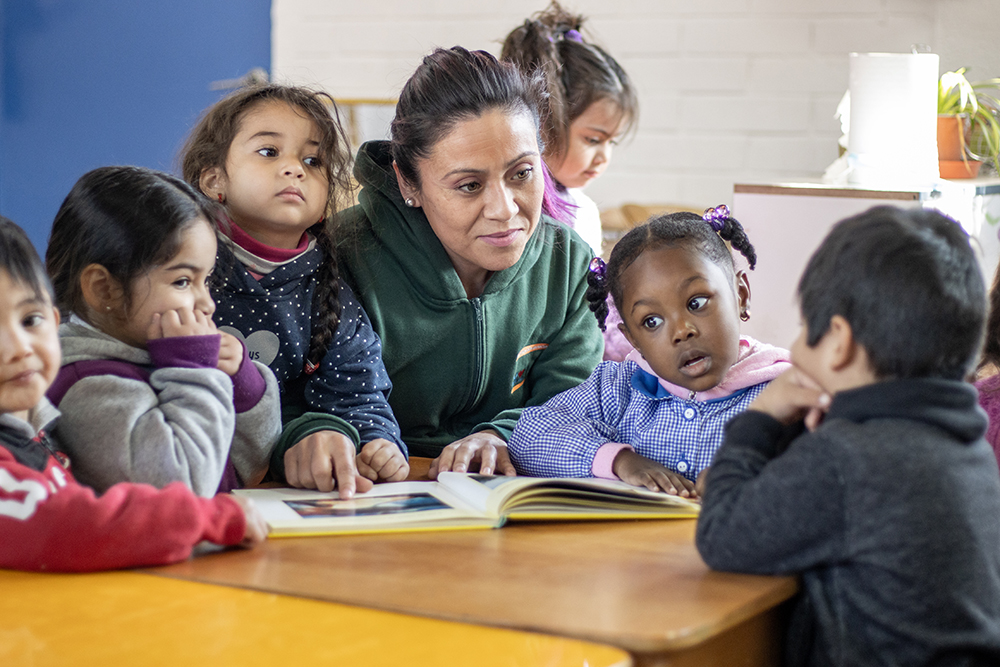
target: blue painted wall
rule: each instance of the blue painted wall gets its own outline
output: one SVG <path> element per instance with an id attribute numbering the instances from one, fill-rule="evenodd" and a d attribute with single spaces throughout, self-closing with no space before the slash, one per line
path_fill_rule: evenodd
<path id="1" fill-rule="evenodd" d="M 0 213 L 25 227 L 39 251 L 43 253 L 52 219 L 74 182 L 89 169 L 109 164 L 133 164 L 175 172 L 176 156 L 186 135 L 202 111 L 226 93 L 209 89 L 212 81 L 239 78 L 256 66 L 270 70 L 271 0 L 173 0 L 169 2 L 116 0 L 0 0 Z"/>

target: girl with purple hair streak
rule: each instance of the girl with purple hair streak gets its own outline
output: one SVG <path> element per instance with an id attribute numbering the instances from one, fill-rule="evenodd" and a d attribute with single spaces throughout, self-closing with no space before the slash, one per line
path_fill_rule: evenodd
<path id="1" fill-rule="evenodd" d="M 477 469 L 484 473 L 514 474 L 505 443 L 522 411 L 584 381 L 601 359 L 602 340 L 585 299 L 590 248 L 578 235 L 545 214 L 545 185 L 541 128 L 544 83 L 485 52 L 456 47 L 432 52 L 403 87 L 391 127 L 391 140 L 365 143 L 358 152 L 354 173 L 362 186 L 358 206 L 345 212 L 341 263 L 383 344 L 383 359 L 393 386 L 389 400 L 411 455 L 437 457 L 429 472 Z"/>

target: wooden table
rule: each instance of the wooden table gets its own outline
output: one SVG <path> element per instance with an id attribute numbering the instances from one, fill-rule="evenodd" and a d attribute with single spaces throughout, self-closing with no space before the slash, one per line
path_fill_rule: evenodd
<path id="1" fill-rule="evenodd" d="M 782 604 L 798 590 L 795 578 L 737 575 L 709 571 L 694 547 L 695 520 L 509 524 L 498 530 L 273 539 L 254 551 L 228 551 L 151 571 L 165 576 L 259 590 L 434 618 L 569 637 L 620 647 L 631 653 L 637 665 L 770 665 L 778 662 Z"/>
<path id="2" fill-rule="evenodd" d="M 363 665 L 374 667 L 409 665 L 508 667 L 518 665 L 627 667 L 631 660 L 622 650 L 579 641 L 395 614 L 305 599 L 171 579 L 132 572 L 115 572 L 80 575 L 31 574 L 0 570 L 0 666 L 13 667 L 140 665 L 182 667 L 310 665 Z"/>

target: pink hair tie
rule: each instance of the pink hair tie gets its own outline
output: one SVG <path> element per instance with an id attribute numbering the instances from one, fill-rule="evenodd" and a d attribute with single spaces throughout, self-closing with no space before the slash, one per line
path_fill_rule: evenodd
<path id="1" fill-rule="evenodd" d="M 702 217 L 705 222 L 711 226 L 713 230 L 717 232 L 721 231 L 724 226 L 725 221 L 731 217 L 730 211 L 725 204 L 721 204 L 713 208 L 706 209 Z"/>

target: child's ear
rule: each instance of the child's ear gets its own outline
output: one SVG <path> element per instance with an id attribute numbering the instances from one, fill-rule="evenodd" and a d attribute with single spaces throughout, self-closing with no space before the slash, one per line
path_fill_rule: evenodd
<path id="1" fill-rule="evenodd" d="M 839 371 L 844 369 L 856 360 L 861 349 L 853 336 L 853 331 L 849 322 L 842 315 L 835 315 L 831 318 L 828 330 L 826 335 L 830 337 L 828 351 L 828 363 L 833 370 Z"/>
<path id="2" fill-rule="evenodd" d="M 624 336 L 631 346 L 642 354 L 641 350 L 639 348 L 634 341 L 630 332 L 627 326 L 623 321 L 617 325 L 619 330 Z"/>
<path id="3" fill-rule="evenodd" d="M 748 276 L 744 270 L 736 271 L 735 284 L 738 308 L 741 320 L 745 321 L 749 319 L 750 315 L 750 311 L 751 291 Z"/>
<path id="4" fill-rule="evenodd" d="M 226 181 L 223 169 L 219 166 L 213 166 L 203 170 L 199 179 L 199 188 L 205 195 L 214 200 L 224 203 L 226 198 L 225 189 L 225 185 Z"/>
<path id="5" fill-rule="evenodd" d="M 417 189 L 412 186 L 401 174 L 398 165 L 394 159 L 392 165 L 395 172 L 401 195 L 408 206 L 415 207 L 420 207 Z"/>
<path id="6" fill-rule="evenodd" d="M 83 299 L 93 312 L 101 314 L 106 313 L 119 307 L 124 302 L 124 291 L 121 286 L 105 267 L 99 264 L 90 264 L 83 269 L 80 276 L 80 286 Z"/>

